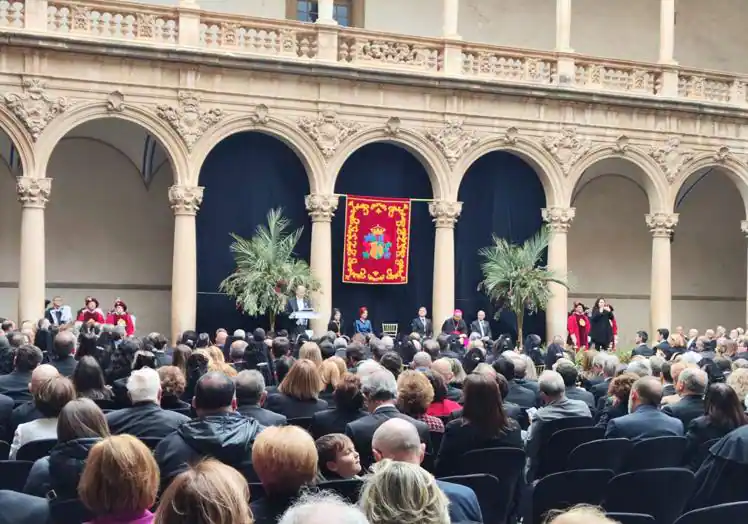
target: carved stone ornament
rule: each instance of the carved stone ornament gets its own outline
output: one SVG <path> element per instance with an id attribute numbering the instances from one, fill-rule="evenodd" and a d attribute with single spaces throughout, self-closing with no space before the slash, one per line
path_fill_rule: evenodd
<path id="1" fill-rule="evenodd" d="M 337 195 L 310 194 L 305 197 L 305 202 L 306 208 L 312 218 L 312 222 L 330 222 L 338 206 L 339 196 Z"/>
<path id="2" fill-rule="evenodd" d="M 385 134 L 389 136 L 395 137 L 399 134 L 401 127 L 401 122 L 400 118 L 396 117 L 390 117 L 387 121 L 385 125 Z"/>
<path id="3" fill-rule="evenodd" d="M 613 152 L 620 154 L 626 154 L 629 147 L 630 142 L 630 138 L 626 135 L 620 135 L 616 140 L 615 144 L 613 146 Z"/>
<path id="4" fill-rule="evenodd" d="M 748 220 L 744 220 L 742 221 L 741 222 L 741 232 L 746 235 L 747 239 L 748 237 Z"/>
<path id="5" fill-rule="evenodd" d="M 571 207 L 550 207 L 541 209 L 542 217 L 543 221 L 547 223 L 550 230 L 555 233 L 566 233 L 568 232 L 575 217 L 575 208 Z"/>
<path id="6" fill-rule="evenodd" d="M 554 157 L 559 163 L 562 169 L 563 174 L 568 176 L 573 166 L 591 147 L 591 141 L 587 138 L 580 136 L 574 128 L 569 127 L 562 129 L 561 133 L 551 136 L 544 137 L 543 141 L 543 145 Z"/>
<path id="7" fill-rule="evenodd" d="M 46 84 L 38 78 L 25 78 L 22 82 L 22 93 L 11 93 L 4 96 L 4 102 L 17 118 L 21 120 L 29 132 L 33 140 L 37 140 L 44 129 L 56 116 L 64 112 L 70 105 L 64 97 L 53 98 L 46 93 Z"/>
<path id="8" fill-rule="evenodd" d="M 447 119 L 445 126 L 438 130 L 429 130 L 425 136 L 433 142 L 442 153 L 452 168 L 469 148 L 479 142 L 479 140 L 474 131 L 467 131 L 463 129 L 463 121 L 456 119 Z"/>
<path id="9" fill-rule="evenodd" d="M 269 108 L 264 104 L 258 104 L 255 108 L 250 118 L 253 123 L 257 125 L 266 125 L 269 121 Z"/>
<path id="10" fill-rule="evenodd" d="M 732 158 L 732 153 L 731 149 L 727 146 L 720 146 L 716 151 L 713 156 L 714 161 L 723 164 Z"/>
<path id="11" fill-rule="evenodd" d="M 461 213 L 462 206 L 462 202 L 439 200 L 435 200 L 430 202 L 429 203 L 429 212 L 433 218 L 437 228 L 454 228 L 456 222 Z"/>
<path id="12" fill-rule="evenodd" d="M 157 106 L 157 113 L 159 117 L 167 121 L 170 125 L 183 139 L 189 152 L 195 144 L 207 130 L 219 122 L 224 115 L 222 110 L 218 108 L 213 108 L 206 110 L 201 110 L 200 103 L 200 97 L 195 93 L 182 91 L 178 95 L 178 103 L 176 107 L 163 104 Z"/>
<path id="13" fill-rule="evenodd" d="M 681 147 L 681 140 L 677 137 L 670 137 L 664 144 L 658 147 L 653 146 L 649 153 L 660 166 L 664 173 L 668 182 L 672 184 L 685 164 L 694 158 L 694 152 Z"/>
<path id="14" fill-rule="evenodd" d="M 19 201 L 23 207 L 29 207 L 44 208 L 49 198 L 51 189 L 52 178 L 35 178 L 33 177 L 17 177 L 17 192 Z"/>
<path id="15" fill-rule="evenodd" d="M 309 135 L 326 158 L 332 157 L 337 149 L 346 139 L 355 134 L 361 129 L 361 124 L 357 122 L 343 120 L 339 119 L 334 111 L 330 110 L 325 110 L 316 118 L 302 117 L 298 119 L 298 124 L 302 131 Z"/>
<path id="16" fill-rule="evenodd" d="M 111 112 L 120 112 L 124 111 L 125 107 L 125 102 L 124 104 L 125 96 L 121 91 L 117 90 L 109 94 L 107 100 L 107 110 Z"/>
<path id="17" fill-rule="evenodd" d="M 505 143 L 509 145 L 516 145 L 519 133 L 518 129 L 515 127 L 509 127 L 505 132 L 502 138 Z"/>
<path id="18" fill-rule="evenodd" d="M 175 215 L 196 215 L 203 200 L 203 192 L 204 188 L 199 186 L 188 186 L 176 185 L 169 187 L 168 193 L 170 205 Z"/>
<path id="19" fill-rule="evenodd" d="M 645 221 L 653 236 L 654 237 L 667 238 L 671 238 L 679 219 L 679 214 L 675 213 L 669 213 L 659 212 L 657 213 L 645 215 Z"/>

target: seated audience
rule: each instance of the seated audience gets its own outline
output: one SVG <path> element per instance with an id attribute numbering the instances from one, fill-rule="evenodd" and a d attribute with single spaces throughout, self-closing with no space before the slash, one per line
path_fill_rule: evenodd
<path id="1" fill-rule="evenodd" d="M 460 404 L 456 401 L 449 398 L 449 391 L 444 376 L 433 368 L 424 373 L 431 385 L 434 392 L 434 396 L 426 411 L 427 415 L 435 417 L 446 417 L 450 415 L 461 408 Z M 444 366 L 445 359 L 439 359 L 435 364 L 438 369 Z M 462 396 L 462 391 L 455 388 L 452 388 L 457 391 L 460 399 Z"/>
<path id="2" fill-rule="evenodd" d="M 318 455 L 318 471 L 325 481 L 355 478 L 361 471 L 361 467 L 359 455 L 354 446 L 352 440 L 340 432 L 323 436 L 317 439 L 315 443 Z"/>
<path id="3" fill-rule="evenodd" d="M 688 509 L 696 509 L 734 502 L 740 502 L 748 500 L 748 445 L 748 425 L 743 425 L 728 434 L 710 448 L 708 456 L 696 473 L 696 489 L 690 500 Z"/>
<path id="4" fill-rule="evenodd" d="M 364 409 L 364 398 L 361 392 L 361 382 L 358 376 L 347 372 L 341 378 L 334 392 L 334 408 L 318 412 L 313 415 L 310 426 L 310 432 L 314 438 L 318 438 L 331 433 L 344 433 L 347 424 L 366 416 Z"/>
<path id="5" fill-rule="evenodd" d="M 639 377 L 652 376 L 652 371 L 651 366 L 648 360 L 643 357 L 639 357 L 636 359 L 631 361 L 626 367 L 625 372 L 629 373 L 633 373 Z"/>
<path id="6" fill-rule="evenodd" d="M 179 410 L 184 414 L 190 410 L 190 404 L 181 400 L 183 394 L 186 387 L 186 379 L 183 372 L 177 366 L 167 365 L 158 368 L 157 372 L 161 383 L 161 388 L 162 392 L 161 396 L 160 405 L 163 409 L 170 410 Z"/>
<path id="7" fill-rule="evenodd" d="M 287 424 L 287 418 L 283 415 L 268 410 L 261 407 L 265 402 L 267 397 L 265 390 L 265 382 L 263 374 L 257 370 L 243 370 L 233 378 L 236 389 L 237 407 L 236 411 L 241 414 L 247 417 L 256 419 L 261 426 L 281 426 Z"/>
<path id="8" fill-rule="evenodd" d="M 24 492 L 33 495 L 59 500 L 77 499 L 77 487 L 90 449 L 104 438 L 110 435 L 103 411 L 91 400 L 84 397 L 69 401 L 62 409 L 58 418 L 57 431 L 57 443 L 50 452 L 49 456 L 40 459 L 35 462 L 26 481 Z"/>
<path id="9" fill-rule="evenodd" d="M 47 379 L 37 388 L 34 394 L 34 407 L 41 413 L 42 418 L 21 424 L 16 429 L 10 449 L 9 459 L 14 460 L 19 449 L 24 445 L 37 440 L 57 439 L 57 422 L 59 413 L 65 405 L 76 397 L 75 390 L 72 381 L 64 377 L 58 376 Z"/>
<path id="10" fill-rule="evenodd" d="M 398 378 L 403 369 L 403 359 L 396 351 L 390 351 L 384 354 L 379 362 L 381 366 L 391 372 L 396 379 Z"/>
<path id="11" fill-rule="evenodd" d="M 727 378 L 726 382 L 736 393 L 739 399 L 743 402 L 748 396 L 748 366 L 745 368 L 735 368 Z"/>
<path id="12" fill-rule="evenodd" d="M 563 512 L 559 511 L 553 511 L 547 521 L 547 524 L 619 524 L 618 522 L 606 517 L 605 513 L 597 507 L 580 505 Z"/>
<path id="13" fill-rule="evenodd" d="M 252 459 L 255 471 L 265 491 L 265 497 L 251 503 L 251 509 L 256 524 L 275 524 L 281 516 L 293 503 L 304 487 L 311 484 L 316 480 L 318 472 L 317 468 L 318 458 L 314 441 L 307 432 L 296 426 L 276 426 L 265 429 L 257 438 L 252 453 Z"/>
<path id="14" fill-rule="evenodd" d="M 71 377 L 76 366 L 76 361 L 72 354 L 75 352 L 76 340 L 75 335 L 69 331 L 59 331 L 54 338 L 51 351 L 49 353 L 49 364 L 53 366 L 59 371 L 62 376 Z"/>
<path id="15" fill-rule="evenodd" d="M 154 515 L 148 510 L 155 504 L 159 485 L 159 469 L 149 449 L 136 438 L 130 435 L 120 435 L 107 438 L 93 446 L 88 456 L 78 489 L 80 500 L 96 517 L 88 524 L 152 524 Z"/>
<path id="16" fill-rule="evenodd" d="M 253 524 L 253 519 L 249 507 L 249 498 L 250 494 L 247 482 L 238 471 L 212 458 L 200 462 L 175 478 L 160 498 L 159 507 L 154 520 L 154 524 Z"/>
<path id="17" fill-rule="evenodd" d="M 614 378 L 609 385 L 608 395 L 602 411 L 601 411 L 597 420 L 596 427 L 605 429 L 610 421 L 628 414 L 630 393 L 633 385 L 640 377 L 632 373 L 625 373 Z"/>
<path id="18" fill-rule="evenodd" d="M 525 409 L 536 407 L 538 403 L 538 398 L 535 392 L 531 389 L 520 385 L 515 378 L 515 361 L 502 355 L 494 361 L 492 366 L 497 373 L 502 375 L 507 381 L 509 385 L 509 392 L 506 398 L 507 401 L 514 403 Z"/>
<path id="19" fill-rule="evenodd" d="M 320 377 L 321 377 L 324 388 L 320 393 L 320 398 L 328 403 L 328 407 L 333 407 L 334 392 L 335 388 L 340 380 L 341 374 L 337 363 L 328 359 L 323 362 L 319 366 Z"/>
<path id="20" fill-rule="evenodd" d="M 614 355 L 604 353 L 600 353 L 594 356 L 593 367 L 601 370 L 602 375 L 601 380 L 593 385 L 593 381 L 589 381 L 590 386 L 584 386 L 594 395 L 596 406 L 599 399 L 606 395 L 611 381 L 617 374 L 617 370 L 620 363 L 619 359 Z"/>
<path id="21" fill-rule="evenodd" d="M 283 515 L 278 524 L 370 524 L 365 516 L 358 507 L 347 503 L 338 496 L 330 492 L 324 491 L 319 493 L 311 493 L 302 495 Z"/>
<path id="22" fill-rule="evenodd" d="M 41 350 L 34 346 L 28 344 L 24 344 L 17 348 L 15 352 L 14 365 L 13 370 L 8 374 L 0 376 L 0 393 L 13 399 L 16 402 L 33 400 L 29 387 L 33 370 L 41 363 L 43 356 Z"/>
<path id="23" fill-rule="evenodd" d="M 431 370 L 441 376 L 445 385 L 446 391 L 446 395 L 444 398 L 453 402 L 458 403 L 462 397 L 462 391 L 454 385 L 455 375 L 452 369 L 452 360 L 447 358 L 439 358 L 432 363 Z M 434 402 L 441 402 L 443 399 L 440 392 L 435 389 L 435 397 Z"/>
<path id="24" fill-rule="evenodd" d="M 444 433 L 444 424 L 439 418 L 429 415 L 426 412 L 434 398 L 434 390 L 429 380 L 423 372 L 407 370 L 402 373 L 397 380 L 398 393 L 397 406 L 400 412 L 427 424 L 431 432 L 440 433 Z M 429 369 L 425 372 L 431 374 L 431 378 L 436 378 Z M 446 392 L 442 382 L 444 393 Z M 442 380 L 440 376 L 438 380 Z"/>
<path id="25" fill-rule="evenodd" d="M 168 345 L 168 341 L 165 336 L 154 331 L 144 338 L 144 345 L 146 350 L 152 352 L 156 358 L 157 364 L 159 368 L 173 365 L 173 356 L 168 354 L 165 350 Z"/>
<path id="26" fill-rule="evenodd" d="M 662 386 L 659 380 L 654 377 L 643 377 L 636 380 L 632 386 L 629 399 L 630 414 L 611 420 L 608 424 L 605 435 L 606 438 L 627 438 L 634 441 L 663 436 L 684 436 L 684 430 L 682 422 L 678 419 L 670 416 L 657 410 L 661 400 Z"/>
<path id="27" fill-rule="evenodd" d="M 572 400 L 580 400 L 587 404 L 592 412 L 595 408 L 595 402 L 594 395 L 583 388 L 577 387 L 578 371 L 574 363 L 566 358 L 562 358 L 557 361 L 553 369 L 562 376 L 566 389 L 566 397 Z"/>
<path id="28" fill-rule="evenodd" d="M 44 382 L 51 378 L 59 376 L 57 369 L 46 363 L 35 368 L 32 374 L 31 383 L 27 386 L 32 395 L 32 400 L 21 404 L 13 409 L 10 420 L 9 434 L 8 441 L 12 441 L 13 436 L 18 426 L 22 424 L 43 418 L 42 413 L 37 409 L 33 400 L 33 395 Z"/>
<path id="29" fill-rule="evenodd" d="M 662 408 L 662 412 L 671 416 L 678 418 L 683 424 L 684 428 L 688 428 L 691 421 L 704 414 L 704 395 L 707 384 L 707 377 L 705 372 L 699 369 L 685 369 L 679 374 L 676 386 L 676 392 L 681 397 L 679 401 L 667 405 Z"/>
<path id="30" fill-rule="evenodd" d="M 132 406 L 114 411 L 107 414 L 107 421 L 112 434 L 129 434 L 139 438 L 163 438 L 175 431 L 180 425 L 191 420 L 187 416 L 173 411 L 165 410 L 160 405 L 162 393 L 160 376 L 156 370 L 147 367 L 132 372 L 127 381 L 127 388 Z"/>
<path id="31" fill-rule="evenodd" d="M 236 404 L 234 381 L 221 372 L 211 372 L 202 376 L 197 382 L 193 404 L 197 417 L 180 425 L 175 431 L 163 439 L 155 449 L 154 454 L 159 466 L 164 487 L 177 475 L 203 458 L 212 457 L 239 470 L 247 479 L 254 479 L 254 473 L 251 460 L 253 444 L 262 427 L 256 420 L 245 417 L 235 412 Z"/>
<path id="32" fill-rule="evenodd" d="M 290 419 L 306 417 L 311 417 L 314 413 L 327 409 L 327 402 L 319 398 L 319 393 L 323 389 L 318 367 L 312 360 L 300 359 L 295 362 L 288 373 L 278 387 L 278 393 L 269 395 L 264 407 L 269 410 L 283 415 Z"/>
<path id="33" fill-rule="evenodd" d="M 187 374 L 187 363 L 192 352 L 189 346 L 180 344 L 174 348 L 172 355 L 172 365 L 180 369 L 186 378 Z"/>
<path id="34" fill-rule="evenodd" d="M 111 400 L 112 396 L 112 392 L 106 386 L 103 372 L 97 360 L 93 356 L 86 355 L 79 360 L 73 372 L 72 379 L 79 397 L 88 398 L 94 401 L 102 401 Z"/>

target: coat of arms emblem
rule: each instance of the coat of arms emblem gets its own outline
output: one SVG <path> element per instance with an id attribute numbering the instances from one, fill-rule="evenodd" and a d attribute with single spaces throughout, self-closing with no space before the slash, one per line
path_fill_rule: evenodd
<path id="1" fill-rule="evenodd" d="M 364 243 L 368 250 L 362 253 L 363 258 L 377 260 L 391 258 L 391 252 L 392 242 L 388 240 L 385 234 L 386 229 L 376 224 L 364 238 Z"/>

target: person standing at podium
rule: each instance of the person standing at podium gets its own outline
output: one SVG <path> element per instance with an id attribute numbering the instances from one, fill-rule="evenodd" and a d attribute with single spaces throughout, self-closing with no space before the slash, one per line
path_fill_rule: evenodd
<path id="1" fill-rule="evenodd" d="M 423 338 L 431 338 L 433 335 L 433 325 L 431 320 L 426 317 L 427 313 L 427 307 L 421 306 L 418 311 L 418 316 L 412 320 L 410 328 L 410 333 L 418 333 Z"/>
<path id="2" fill-rule="evenodd" d="M 311 310 L 311 303 L 306 296 L 306 288 L 302 285 L 297 285 L 295 292 L 295 296 L 288 300 L 286 308 L 286 313 L 290 315 L 297 312 Z M 295 336 L 301 334 L 308 329 L 308 319 L 291 319 L 293 323 L 291 330 Z"/>

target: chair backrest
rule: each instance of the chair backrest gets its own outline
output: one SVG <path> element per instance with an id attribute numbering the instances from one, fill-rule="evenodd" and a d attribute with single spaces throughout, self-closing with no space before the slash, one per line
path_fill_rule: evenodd
<path id="1" fill-rule="evenodd" d="M 442 439 L 445 433 L 441 432 L 430 431 L 431 448 L 436 456 L 440 448 Z"/>
<path id="2" fill-rule="evenodd" d="M 500 492 L 501 486 L 500 482 L 495 476 L 484 474 L 472 474 L 468 475 L 453 476 L 441 478 L 440 480 L 469 487 L 474 491 L 478 499 L 484 522 L 489 523 L 498 521 L 501 517 L 502 512 L 497 503 L 496 493 Z"/>
<path id="3" fill-rule="evenodd" d="M 7 490 L 23 492 L 28 476 L 34 462 L 23 460 L 2 460 L 0 463 L 0 490 Z"/>
<path id="4" fill-rule="evenodd" d="M 686 437 L 670 436 L 665 436 L 641 440 L 635 443 L 623 465 L 623 470 L 628 472 L 646 469 L 671 468 L 676 468 L 682 465 L 687 443 Z"/>
<path id="5" fill-rule="evenodd" d="M 49 502 L 50 520 L 52 524 L 78 524 L 92 520 L 94 516 L 83 504 L 80 500 L 74 499 L 62 501 L 54 500 Z"/>
<path id="6" fill-rule="evenodd" d="M 567 460 L 568 455 L 576 448 L 582 444 L 604 438 L 605 429 L 594 427 L 573 427 L 556 431 L 550 438 L 546 447 L 546 452 L 542 453 L 535 479 L 539 479 L 549 474 L 555 473 L 566 470 Z"/>
<path id="7" fill-rule="evenodd" d="M 695 476 L 690 470 L 679 468 L 662 468 L 656 469 L 642 470 L 620 474 L 613 478 L 608 484 L 603 506 L 607 511 L 640 513 L 653 516 L 658 524 L 672 524 L 682 513 L 693 492 L 695 485 Z"/>
<path id="8" fill-rule="evenodd" d="M 8 442 L 4 441 L 0 441 L 0 460 L 5 460 L 9 457 L 10 445 Z"/>
<path id="9" fill-rule="evenodd" d="M 623 513 L 617 512 L 615 513 L 606 513 L 607 517 L 622 524 L 656 524 L 656 520 L 650 515 L 635 513 Z"/>
<path id="10" fill-rule="evenodd" d="M 618 472 L 633 446 L 633 443 L 627 439 L 620 439 L 603 439 L 585 443 L 572 450 L 567 460 L 567 470 L 588 469 L 609 469 Z"/>
<path id="11" fill-rule="evenodd" d="M 534 481 L 539 468 L 546 460 L 554 460 L 555 450 L 549 449 L 548 445 L 552 435 L 561 430 L 565 429 L 583 427 L 593 427 L 593 420 L 589 417 L 565 417 L 545 422 L 540 428 L 537 435 L 532 436 L 538 439 L 538 445 L 539 455 L 534 464 L 538 465 L 532 469 L 534 470 L 528 471 L 528 481 Z"/>
<path id="12" fill-rule="evenodd" d="M 398 323 L 382 323 L 382 333 L 389 336 L 393 337 L 397 336 L 398 332 Z"/>
<path id="13" fill-rule="evenodd" d="M 254 502 L 265 497 L 266 496 L 264 488 L 262 484 L 257 482 L 247 483 L 250 491 L 250 502 Z"/>
<path id="14" fill-rule="evenodd" d="M 35 461 L 48 455 L 50 451 L 57 443 L 57 439 L 44 439 L 42 440 L 35 440 L 21 446 L 16 454 L 16 460 L 20 460 Z"/>
<path id="15" fill-rule="evenodd" d="M 679 517 L 675 524 L 722 524 L 748 522 L 748 501 L 743 501 L 717 505 L 691 511 Z"/>
<path id="16" fill-rule="evenodd" d="M 357 504 L 359 499 L 359 493 L 363 484 L 363 479 L 346 479 L 342 480 L 327 481 L 319 483 L 318 488 L 322 490 L 330 490 L 336 493 L 348 501 L 352 504 Z"/>
<path id="17" fill-rule="evenodd" d="M 540 523 L 548 511 L 556 509 L 563 510 L 578 504 L 587 504 L 596 506 L 600 504 L 605 496 L 607 484 L 614 475 L 614 471 L 606 470 L 580 470 L 555 473 L 546 476 L 535 485 L 532 494 L 532 508 L 533 514 L 532 523 Z"/>
<path id="18" fill-rule="evenodd" d="M 298 417 L 296 418 L 288 419 L 288 424 L 293 425 L 299 427 L 308 431 L 310 429 L 312 417 Z"/>
<path id="19" fill-rule="evenodd" d="M 694 455 L 688 459 L 689 464 L 684 464 L 685 467 L 689 467 L 692 471 L 696 471 L 704 461 L 708 457 L 710 448 L 722 439 L 712 439 L 701 444 L 698 449 L 695 455 Z"/>

